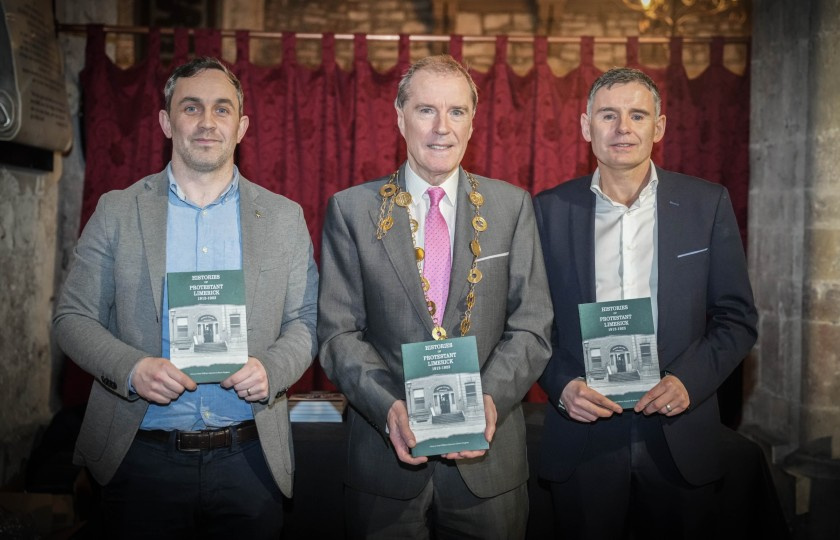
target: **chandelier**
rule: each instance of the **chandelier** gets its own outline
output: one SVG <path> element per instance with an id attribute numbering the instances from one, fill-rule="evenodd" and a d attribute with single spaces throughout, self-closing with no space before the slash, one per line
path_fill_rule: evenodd
<path id="1" fill-rule="evenodd" d="M 695 23 L 702 19 L 724 14 L 728 14 L 736 24 L 742 24 L 748 19 L 747 4 L 748 0 L 621 0 L 622 4 L 635 11 L 642 13 L 646 18 L 640 22 L 640 31 L 644 32 L 649 29 L 655 24 L 664 25 L 670 28 L 672 34 L 682 34 L 686 24 Z"/>

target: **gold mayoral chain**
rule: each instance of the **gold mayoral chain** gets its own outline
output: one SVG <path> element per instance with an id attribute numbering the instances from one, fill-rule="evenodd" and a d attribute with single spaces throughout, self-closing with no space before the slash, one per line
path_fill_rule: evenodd
<path id="1" fill-rule="evenodd" d="M 435 340 L 443 340 L 447 338 L 446 330 L 440 325 L 436 314 L 437 310 L 434 302 L 429 299 L 428 293 L 430 286 L 429 282 L 423 275 L 421 264 L 425 256 L 425 252 L 423 248 L 417 246 L 416 235 L 419 225 L 417 221 L 412 217 L 410 207 L 412 200 L 411 194 L 403 190 L 394 182 L 397 175 L 396 170 L 379 190 L 382 199 L 376 236 L 378 240 L 382 240 L 395 223 L 392 214 L 394 203 L 404 208 L 408 214 L 417 268 L 428 311 L 433 322 L 434 327 L 432 335 Z M 474 216 L 471 222 L 473 230 L 473 239 L 470 243 L 470 247 L 473 257 L 471 266 L 467 276 L 469 288 L 466 300 L 466 308 L 460 324 L 461 336 L 466 336 L 471 327 L 471 316 L 475 301 L 475 286 L 483 277 L 482 273 L 477 267 L 477 259 L 481 253 L 481 247 L 479 241 L 479 234 L 487 229 L 488 223 L 486 219 L 480 215 L 480 208 L 484 203 L 484 197 L 477 191 L 478 183 L 472 174 L 465 171 L 471 187 L 469 198 L 474 208 Z"/>

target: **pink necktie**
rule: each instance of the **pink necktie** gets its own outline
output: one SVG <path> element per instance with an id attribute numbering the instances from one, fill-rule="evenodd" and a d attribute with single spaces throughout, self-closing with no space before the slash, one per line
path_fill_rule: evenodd
<path id="1" fill-rule="evenodd" d="M 425 256 L 423 266 L 423 274 L 430 283 L 429 298 L 436 304 L 436 316 L 438 323 L 442 325 L 443 316 L 448 295 L 451 265 L 450 236 L 446 222 L 439 208 L 439 202 L 446 193 L 441 187 L 433 187 L 428 189 L 428 193 L 431 203 L 426 217 L 424 237 L 425 249 Z"/>

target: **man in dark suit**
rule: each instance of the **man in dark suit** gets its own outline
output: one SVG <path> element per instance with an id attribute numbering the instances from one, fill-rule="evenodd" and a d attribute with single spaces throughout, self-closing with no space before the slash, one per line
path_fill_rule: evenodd
<path id="1" fill-rule="evenodd" d="M 166 169 L 102 196 L 75 249 L 72 265 L 56 309 L 53 326 L 56 341 L 72 359 L 95 378 L 73 461 L 88 468 L 103 490 L 103 535 L 116 538 L 278 537 L 282 528 L 282 493 L 291 497 L 294 471 L 286 391 L 310 365 L 316 350 L 316 308 L 318 280 L 311 242 L 300 205 L 247 181 L 234 164 L 234 151 L 250 124 L 243 112 L 243 93 L 238 79 L 216 58 L 196 58 L 176 68 L 165 86 L 165 109 L 159 112 L 160 127 L 172 143 L 172 159 Z M 244 366 L 218 384 L 198 384 L 170 361 L 170 334 L 166 272 L 206 272 L 241 269 L 245 286 L 248 360 Z M 233 324 L 233 318 L 214 323 L 222 328 Z"/>
<path id="2" fill-rule="evenodd" d="M 327 375 L 351 401 L 346 501 L 347 530 L 351 538 L 428 538 L 431 529 L 437 538 L 523 538 L 528 512 L 524 417 L 520 402 L 548 361 L 551 308 L 531 198 L 525 191 L 507 183 L 470 174 L 459 167 L 470 137 L 477 99 L 476 87 L 465 69 L 448 55 L 421 59 L 409 69 L 401 81 L 396 102 L 397 122 L 407 144 L 408 160 L 393 175 L 350 188 L 331 197 L 324 227 L 319 316 L 320 358 Z M 454 452 L 439 456 L 414 458 L 409 452 L 417 440 L 408 424 L 401 344 L 429 341 L 442 334 L 476 336 L 489 450 Z M 451 277 L 437 281 L 427 270 L 442 260 Z M 446 246 L 433 256 L 440 243 Z"/>
<path id="3" fill-rule="evenodd" d="M 727 191 L 723 186 L 657 168 L 650 159 L 652 146 L 664 136 L 666 118 L 660 114 L 661 98 L 654 82 L 639 70 L 620 68 L 608 71 L 593 83 L 581 122 L 582 135 L 591 145 L 599 166 L 593 175 L 568 181 L 535 197 L 535 208 L 545 256 L 555 314 L 552 357 L 540 381 L 550 399 L 543 436 L 540 475 L 550 481 L 558 529 L 572 538 L 622 538 L 632 529 L 637 537 L 707 537 L 714 524 L 714 482 L 722 476 L 718 438 L 721 427 L 715 391 L 753 346 L 756 338 L 756 315 L 738 228 Z M 662 378 L 628 411 L 586 385 L 578 304 L 650 297 Z"/>

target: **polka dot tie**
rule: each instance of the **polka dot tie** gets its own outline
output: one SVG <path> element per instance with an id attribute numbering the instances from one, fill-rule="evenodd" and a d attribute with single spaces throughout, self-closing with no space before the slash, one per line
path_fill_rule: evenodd
<path id="1" fill-rule="evenodd" d="M 424 237 L 425 249 L 425 256 L 423 266 L 423 274 L 430 283 L 429 298 L 436 304 L 436 316 L 438 323 L 442 325 L 443 316 L 448 295 L 451 265 L 450 238 L 448 227 L 439 207 L 439 202 L 446 193 L 441 187 L 432 187 L 427 190 L 430 200 L 430 207 L 426 217 Z"/>

